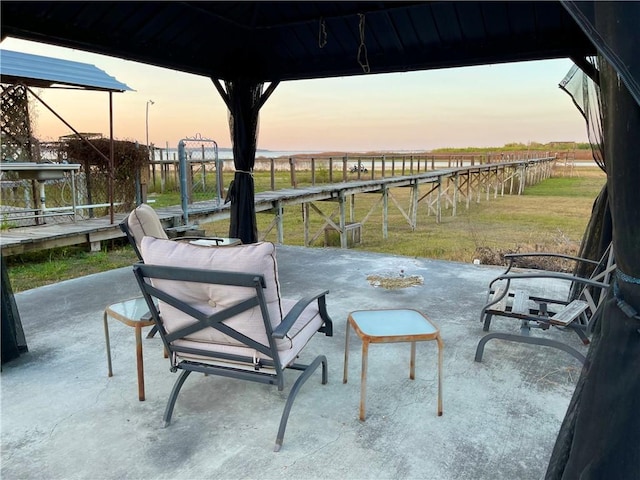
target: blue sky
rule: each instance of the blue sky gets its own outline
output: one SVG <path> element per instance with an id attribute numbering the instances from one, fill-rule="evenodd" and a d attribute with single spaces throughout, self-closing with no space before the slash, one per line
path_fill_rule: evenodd
<path id="1" fill-rule="evenodd" d="M 573 64 L 569 59 L 552 60 L 403 73 L 282 82 L 261 110 L 259 148 L 274 150 L 301 150 L 353 152 L 379 150 L 427 150 L 440 147 L 499 146 L 512 142 L 587 141 L 584 122 L 568 96 L 557 86 Z M 81 51 L 7 38 L 0 45 L 4 49 L 91 63 L 130 86 L 136 91 L 114 94 L 114 136 L 118 139 L 145 142 L 147 100 L 155 101 L 149 108 L 149 141 L 161 147 L 175 147 L 180 139 L 198 134 L 216 140 L 220 146 L 230 146 L 226 108 L 210 79 Z M 37 93 L 78 131 L 109 134 L 108 97 L 106 93 L 43 89 Z M 69 129 L 42 106 L 36 106 L 36 137 L 42 140 L 53 140 L 70 133 Z"/>

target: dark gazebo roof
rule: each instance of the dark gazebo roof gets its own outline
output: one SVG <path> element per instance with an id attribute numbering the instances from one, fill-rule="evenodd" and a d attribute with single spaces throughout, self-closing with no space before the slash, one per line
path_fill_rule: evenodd
<path id="1" fill-rule="evenodd" d="M 275 81 L 405 71 L 566 57 L 579 58 L 596 53 L 595 48 L 559 1 L 484 2 L 476 1 L 450 2 L 275 2 L 271 1 L 251 2 L 46 2 L 2 1 L 2 35 L 54 44 L 225 80 L 242 77 L 260 81 Z"/>

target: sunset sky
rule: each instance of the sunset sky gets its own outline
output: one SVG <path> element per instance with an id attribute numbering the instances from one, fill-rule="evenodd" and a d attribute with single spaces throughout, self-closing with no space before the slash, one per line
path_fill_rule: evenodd
<path id="1" fill-rule="evenodd" d="M 282 82 L 261 110 L 258 148 L 283 151 L 334 151 L 357 152 L 379 150 L 427 150 L 440 147 L 499 146 L 512 142 L 587 141 L 585 123 L 568 96 L 557 87 L 573 63 L 569 59 L 554 60 L 394 74 L 372 75 L 316 80 Z M 215 140 L 221 148 L 230 146 L 227 110 L 210 79 L 81 51 L 7 38 L 0 45 L 2 49 L 41 55 L 93 64 L 136 91 L 114 94 L 114 135 L 116 139 L 146 142 L 146 101 L 153 100 L 154 104 L 149 106 L 149 141 L 157 146 L 175 148 L 180 139 L 197 135 Z M 38 89 L 37 93 L 78 131 L 109 134 L 108 93 L 71 90 Z M 43 106 L 36 106 L 35 134 L 41 141 L 52 140 L 72 132 Z"/>

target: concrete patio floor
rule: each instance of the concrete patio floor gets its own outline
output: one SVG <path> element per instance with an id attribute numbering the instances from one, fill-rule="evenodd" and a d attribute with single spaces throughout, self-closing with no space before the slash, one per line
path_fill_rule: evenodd
<path id="1" fill-rule="evenodd" d="M 502 268 L 386 255 L 349 250 L 277 246 L 282 295 L 293 299 L 319 289 L 329 288 L 328 309 L 334 321 L 334 337 L 316 335 L 303 352 L 302 361 L 324 352 L 329 362 L 329 384 L 322 386 L 318 372 L 302 387 L 291 412 L 282 451 L 272 452 L 285 398 L 298 373 L 288 372 L 286 390 L 232 379 L 191 375 L 178 398 L 171 425 L 162 429 L 162 413 L 177 374 L 170 373 L 159 338 L 143 339 L 146 401 L 137 401 L 134 330 L 115 320 L 109 321 L 114 375 L 108 379 L 102 316 L 106 305 L 139 295 L 130 267 L 26 291 L 15 295 L 30 352 L 3 366 L 1 381 L 1 479 L 198 479 L 202 478 L 381 479 L 542 479 L 581 366 L 576 359 L 559 350 L 493 340 L 487 344 L 483 363 L 474 362 L 475 347 L 483 334 L 479 317 L 488 283 Z M 417 344 L 416 380 L 409 380 L 409 344 L 371 345 L 370 349 L 366 422 L 358 420 L 361 344 L 356 334 L 350 337 L 349 383 L 342 384 L 346 319 L 352 310 L 406 307 L 423 311 L 440 327 L 444 343 L 443 416 L 437 417 L 437 349 L 434 341 Z M 423 276 L 425 284 L 393 291 L 369 285 L 366 276 L 400 273 Z M 574 347 L 584 351 L 576 335 L 556 330 L 542 333 L 561 337 Z M 491 330 L 518 331 L 517 321 L 496 319 Z M 556 284 L 543 284 L 539 288 L 560 289 Z"/>

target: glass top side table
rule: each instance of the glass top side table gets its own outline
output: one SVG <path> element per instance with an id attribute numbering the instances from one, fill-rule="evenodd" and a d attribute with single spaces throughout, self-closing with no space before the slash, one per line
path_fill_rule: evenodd
<path id="1" fill-rule="evenodd" d="M 347 383 L 348 371 L 349 335 L 351 328 L 356 332 L 362 341 L 362 361 L 360 406 L 359 417 L 361 421 L 365 421 L 366 393 L 366 383 L 368 363 L 368 348 L 370 343 L 388 343 L 411 342 L 410 379 L 415 379 L 415 360 L 416 342 L 436 340 L 438 348 L 438 400 L 437 413 L 439 417 L 443 414 L 442 399 L 442 378 L 443 344 L 439 329 L 427 316 L 417 310 L 409 309 L 388 309 L 386 310 L 363 310 L 351 312 L 348 317 L 348 322 L 346 330 L 343 383 Z"/>
<path id="2" fill-rule="evenodd" d="M 108 317 L 113 318 L 131 327 L 135 328 L 136 353 L 138 384 L 138 391 L 139 401 L 145 401 L 144 374 L 142 343 L 142 336 L 141 331 L 143 327 L 155 325 L 153 319 L 148 316 L 149 310 L 146 302 L 143 297 L 139 297 L 112 304 L 106 307 L 103 317 L 108 365 L 108 377 L 113 376 L 108 325 Z"/>

